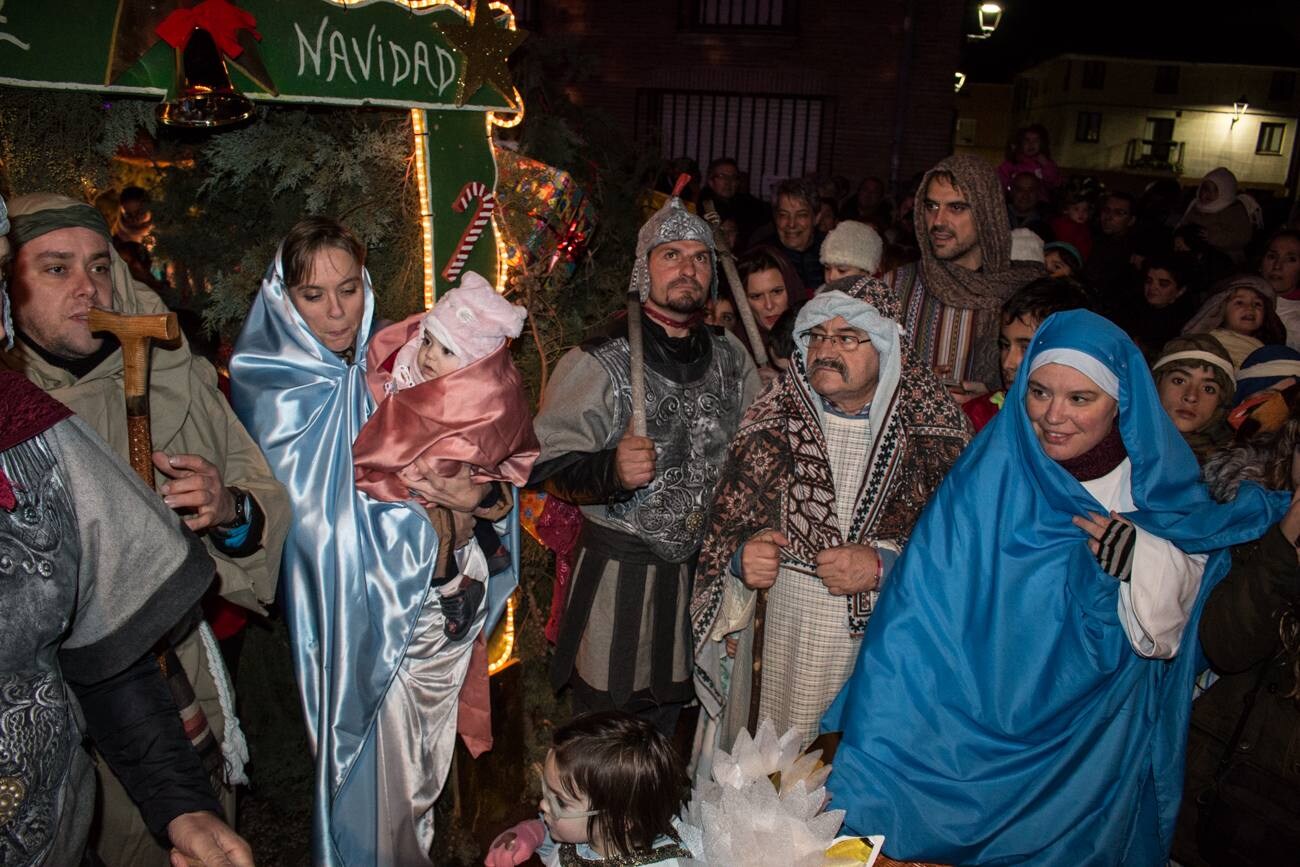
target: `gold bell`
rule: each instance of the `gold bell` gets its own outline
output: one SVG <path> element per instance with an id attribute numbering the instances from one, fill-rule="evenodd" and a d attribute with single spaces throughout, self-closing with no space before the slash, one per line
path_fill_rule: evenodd
<path id="1" fill-rule="evenodd" d="M 224 60 L 211 35 L 201 28 L 195 28 L 183 50 L 177 50 L 174 85 L 167 98 L 157 108 L 157 117 L 165 125 L 192 128 L 213 128 L 238 123 L 247 119 L 253 114 L 253 103 L 233 86 Z"/>

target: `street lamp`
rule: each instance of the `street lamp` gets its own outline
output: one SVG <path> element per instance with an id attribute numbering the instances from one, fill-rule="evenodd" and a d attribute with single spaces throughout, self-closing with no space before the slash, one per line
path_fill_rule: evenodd
<path id="1" fill-rule="evenodd" d="M 955 92 L 960 92 L 966 82 L 966 75 L 960 71 L 955 71 Z"/>
<path id="2" fill-rule="evenodd" d="M 979 34 L 980 38 L 987 38 L 997 29 L 1003 14 L 1003 9 L 1000 3 L 994 2 L 984 2 L 978 7 L 979 25 L 981 33 Z"/>
<path id="3" fill-rule="evenodd" d="M 1243 94 L 1233 104 L 1232 124 L 1236 124 L 1245 113 L 1249 106 L 1247 95 Z"/>

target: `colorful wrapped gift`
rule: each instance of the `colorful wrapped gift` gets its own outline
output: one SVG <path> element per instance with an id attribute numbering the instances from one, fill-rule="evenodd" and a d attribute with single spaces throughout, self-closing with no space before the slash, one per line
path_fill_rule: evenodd
<path id="1" fill-rule="evenodd" d="M 513 272 L 540 266 L 544 277 L 558 271 L 565 278 L 571 275 L 590 238 L 595 225 L 594 207 L 574 178 L 567 172 L 521 155 L 507 147 L 495 150 L 498 169 L 496 192 L 501 208 L 501 226 L 505 234 L 504 253 L 508 266 Z"/>

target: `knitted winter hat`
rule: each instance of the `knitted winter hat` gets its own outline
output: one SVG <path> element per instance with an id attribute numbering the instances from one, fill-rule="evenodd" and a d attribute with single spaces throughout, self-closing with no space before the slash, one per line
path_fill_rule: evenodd
<path id="1" fill-rule="evenodd" d="M 1300 353 L 1286 346 L 1270 345 L 1256 350 L 1247 357 L 1238 374 L 1235 403 L 1240 403 L 1252 394 L 1271 387 L 1281 381 L 1290 377 L 1300 377 Z"/>
<path id="2" fill-rule="evenodd" d="M 1082 270 L 1083 264 L 1083 257 L 1077 247 L 1067 242 L 1061 241 L 1054 241 L 1045 245 L 1044 252 L 1055 251 L 1067 257 L 1067 263 L 1071 266 L 1073 273 L 1077 275 Z"/>
<path id="3" fill-rule="evenodd" d="M 841 222 L 826 235 L 820 250 L 820 261 L 825 265 L 834 265 L 860 268 L 869 275 L 874 275 L 878 271 L 883 253 L 883 241 L 875 229 L 868 225 L 857 221 L 846 220 Z"/>
<path id="4" fill-rule="evenodd" d="M 398 351 L 394 360 L 393 375 L 397 388 L 405 388 L 425 381 L 418 362 L 418 354 L 425 330 L 455 355 L 461 368 L 486 356 L 504 344 L 506 338 L 515 338 L 520 334 L 527 312 L 524 307 L 512 304 L 499 294 L 483 277 L 472 271 L 466 271 L 460 285 L 447 292 L 423 318 L 420 329 Z"/>
<path id="5" fill-rule="evenodd" d="M 1043 263 L 1045 252 L 1044 242 L 1040 236 L 1028 228 L 1017 228 L 1011 230 L 1010 235 L 1011 250 L 1010 255 L 1011 260 Z"/>
<path id="6" fill-rule="evenodd" d="M 482 277 L 474 272 L 466 272 L 459 286 L 451 290 L 439 300 L 424 320 L 423 326 L 460 359 L 463 366 L 487 355 L 502 345 L 507 337 L 514 338 L 520 334 L 527 312 L 524 307 L 512 304 L 503 297 Z"/>

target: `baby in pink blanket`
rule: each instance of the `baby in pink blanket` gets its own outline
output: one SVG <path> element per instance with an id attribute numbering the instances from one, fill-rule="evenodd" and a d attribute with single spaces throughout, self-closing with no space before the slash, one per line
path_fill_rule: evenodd
<path id="1" fill-rule="evenodd" d="M 369 344 L 367 382 L 379 405 L 352 445 L 356 486 L 377 500 L 400 501 L 414 498 L 404 476 L 419 457 L 430 463 L 437 474 L 452 478 L 467 464 L 473 481 L 525 484 L 540 449 L 532 427 L 529 399 L 509 354 L 507 339 L 518 337 L 527 314 L 524 308 L 510 303 L 479 275 L 467 271 L 459 286 L 449 291 L 426 314 L 417 314 L 378 332 Z M 424 502 L 440 541 L 437 566 L 431 579 L 441 596 L 448 637 L 457 641 L 466 635 L 483 598 L 488 566 L 468 544 L 470 537 L 458 538 L 451 510 Z M 490 520 L 476 518 L 473 533 L 484 558 L 491 558 L 501 547 Z M 489 508 L 497 518 L 509 512 L 512 500 L 507 486 Z"/>

